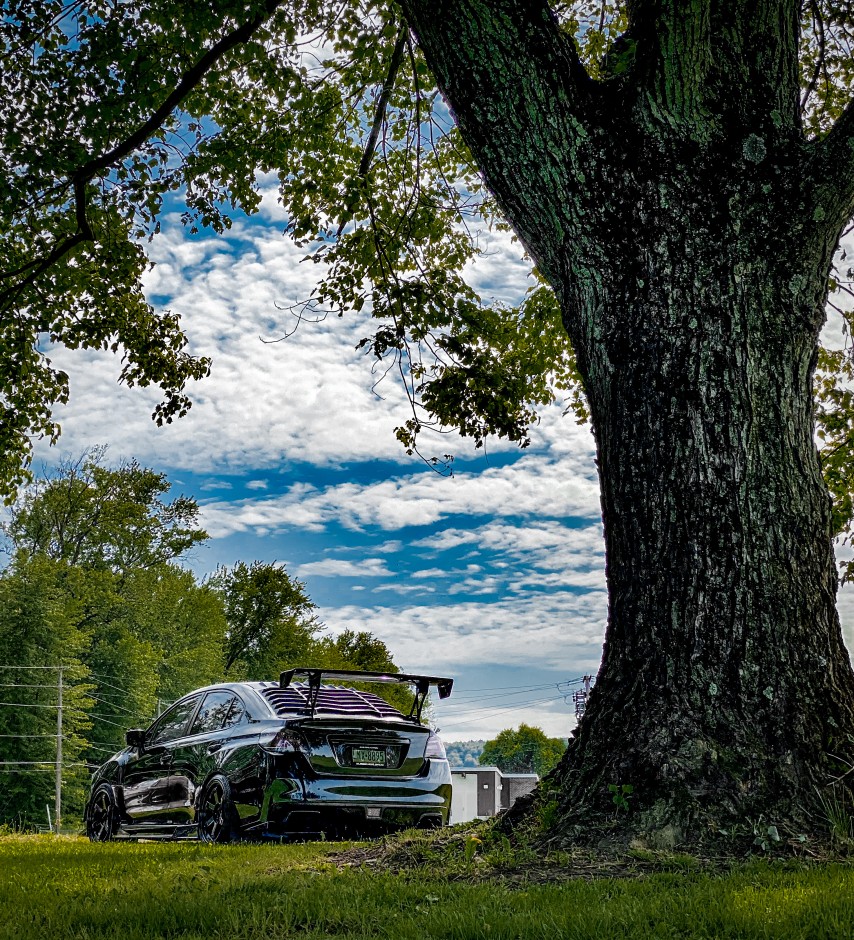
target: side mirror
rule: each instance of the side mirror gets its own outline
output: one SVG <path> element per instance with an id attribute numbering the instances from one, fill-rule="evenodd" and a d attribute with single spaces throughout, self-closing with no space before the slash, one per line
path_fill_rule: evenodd
<path id="1" fill-rule="evenodd" d="M 144 745 L 145 731 L 142 729 L 131 729 L 126 732 L 126 742 L 128 746 L 137 748 L 142 751 Z"/>

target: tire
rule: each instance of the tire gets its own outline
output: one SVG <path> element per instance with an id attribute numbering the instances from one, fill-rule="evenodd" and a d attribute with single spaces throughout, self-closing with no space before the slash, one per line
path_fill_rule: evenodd
<path id="1" fill-rule="evenodd" d="M 91 842 L 105 842 L 114 840 L 118 826 L 118 810 L 115 798 L 111 787 L 105 783 L 97 787 L 92 796 L 88 809 L 86 824 L 86 834 Z"/>
<path id="2" fill-rule="evenodd" d="M 210 844 L 235 842 L 239 835 L 238 817 L 232 797 L 229 781 L 220 774 L 209 780 L 203 790 L 197 813 L 197 831 L 199 841 Z"/>

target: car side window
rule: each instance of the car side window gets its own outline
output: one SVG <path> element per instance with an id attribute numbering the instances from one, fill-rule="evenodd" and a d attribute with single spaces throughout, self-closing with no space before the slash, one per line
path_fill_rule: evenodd
<path id="1" fill-rule="evenodd" d="M 239 697 L 235 696 L 231 708 L 226 717 L 223 728 L 227 728 L 232 727 L 242 722 L 245 716 L 245 708 Z"/>
<path id="2" fill-rule="evenodd" d="M 234 694 L 228 691 L 216 691 L 207 693 L 190 730 L 190 736 L 218 730 L 224 727 L 235 699 Z"/>
<path id="3" fill-rule="evenodd" d="M 180 701 L 164 714 L 158 721 L 147 737 L 146 745 L 161 744 L 178 738 L 183 735 L 188 721 L 198 703 L 198 695 L 189 699 Z"/>

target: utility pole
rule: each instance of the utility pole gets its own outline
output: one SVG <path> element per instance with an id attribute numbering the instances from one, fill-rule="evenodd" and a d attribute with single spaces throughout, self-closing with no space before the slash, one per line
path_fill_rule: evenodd
<path id="1" fill-rule="evenodd" d="M 55 785 L 55 826 L 56 834 L 60 835 L 61 815 L 61 783 L 62 761 L 62 741 L 63 693 L 63 674 L 62 667 L 58 669 L 58 698 L 57 721 L 57 739 Z"/>
<path id="2" fill-rule="evenodd" d="M 579 723 L 584 714 L 589 696 L 593 677 L 586 674 L 583 678 L 583 687 L 573 694 L 573 698 L 575 705 L 576 719 Z"/>

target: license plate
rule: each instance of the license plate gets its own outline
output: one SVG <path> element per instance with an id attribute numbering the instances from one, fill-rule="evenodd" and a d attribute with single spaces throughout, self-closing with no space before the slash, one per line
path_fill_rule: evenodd
<path id="1" fill-rule="evenodd" d="M 386 753 L 384 748 L 353 747 L 351 754 L 352 761 L 354 765 L 374 766 L 385 766 L 386 762 Z"/>

